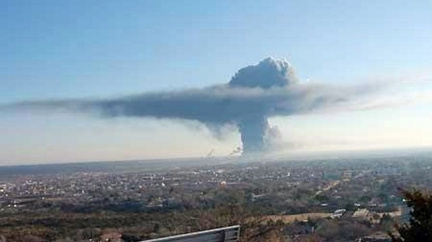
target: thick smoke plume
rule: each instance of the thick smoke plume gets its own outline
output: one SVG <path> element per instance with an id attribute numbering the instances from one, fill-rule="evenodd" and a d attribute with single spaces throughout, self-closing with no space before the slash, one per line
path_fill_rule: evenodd
<path id="1" fill-rule="evenodd" d="M 256 65 L 243 68 L 238 71 L 227 84 L 200 89 L 195 89 L 171 92 L 146 93 L 139 95 L 126 96 L 122 98 L 99 100 L 59 100 L 24 102 L 1 108 L 40 110 L 45 109 L 49 111 L 56 110 L 64 110 L 99 114 L 103 117 L 151 117 L 158 118 L 195 120 L 203 123 L 210 127 L 220 127 L 226 124 L 234 124 L 238 126 L 243 146 L 243 154 L 261 152 L 267 150 L 274 132 L 269 126 L 268 118 L 272 116 L 280 116 L 291 115 L 326 109 L 336 109 L 341 106 L 362 101 L 363 94 L 369 94 L 371 90 L 375 90 L 376 86 L 367 85 L 348 88 L 339 88 L 302 82 L 298 81 L 289 62 L 285 60 L 279 60 L 268 58 Z"/>

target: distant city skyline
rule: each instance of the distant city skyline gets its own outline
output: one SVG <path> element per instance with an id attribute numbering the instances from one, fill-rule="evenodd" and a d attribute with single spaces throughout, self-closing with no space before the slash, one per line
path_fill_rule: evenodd
<path id="1" fill-rule="evenodd" d="M 285 117 L 272 117 L 269 121 L 272 126 L 277 126 L 282 137 L 280 152 L 299 151 L 418 147 L 432 147 L 432 99 L 432 28 L 431 1 L 365 1 L 357 2 L 335 1 L 278 1 L 262 2 L 236 1 L 200 2 L 184 1 L 162 2 L 153 1 L 105 2 L 87 2 L 29 1 L 25 2 L 5 1 L 0 4 L 5 13 L 0 18 L 0 54 L 0 77 L 0 106 L 18 102 L 76 98 L 95 99 L 114 98 L 143 93 L 165 91 L 178 91 L 227 83 L 239 68 L 254 65 L 266 57 L 285 58 L 291 62 L 301 82 L 311 81 L 336 86 L 383 82 L 401 82 L 375 101 L 377 108 L 360 111 L 315 113 Z M 94 160 L 112 160 L 204 156 L 212 149 L 215 156 L 227 155 L 241 144 L 238 130 L 228 127 L 216 135 L 201 123 L 194 121 L 146 118 L 124 118 L 105 119 L 66 112 L 0 112 L 0 165 L 85 161 Z"/>

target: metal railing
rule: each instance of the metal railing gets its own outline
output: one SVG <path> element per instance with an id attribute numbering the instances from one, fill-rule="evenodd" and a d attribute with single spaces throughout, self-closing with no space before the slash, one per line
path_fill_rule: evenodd
<path id="1" fill-rule="evenodd" d="M 214 229 L 196 232 L 178 235 L 161 238 L 142 241 L 145 242 L 205 242 L 235 242 L 239 241 L 240 231 L 240 225 L 232 226 Z"/>

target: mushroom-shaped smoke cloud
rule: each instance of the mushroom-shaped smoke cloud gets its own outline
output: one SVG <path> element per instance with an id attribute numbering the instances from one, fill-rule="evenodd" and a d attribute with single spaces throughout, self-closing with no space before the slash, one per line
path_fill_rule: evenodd
<path id="1" fill-rule="evenodd" d="M 261 61 L 257 66 L 250 66 L 240 69 L 231 80 L 228 85 L 231 87 L 256 88 L 266 89 L 275 88 L 285 88 L 298 82 L 290 63 L 285 60 L 276 60 L 272 58 L 268 58 Z M 257 110 L 254 112 L 248 113 L 244 113 L 240 119 L 236 120 L 238 124 L 243 146 L 244 153 L 263 151 L 268 148 L 266 142 L 270 129 L 267 118 L 269 109 L 266 109 L 261 111 Z"/>
<path id="2" fill-rule="evenodd" d="M 120 116 L 127 117 L 146 117 L 195 120 L 213 127 L 220 127 L 226 124 L 234 124 L 238 126 L 243 144 L 243 154 L 266 151 L 269 143 L 267 139 L 271 136 L 271 130 L 278 130 L 269 128 L 268 118 L 272 116 L 278 116 L 298 114 L 342 105 L 356 101 L 356 97 L 371 91 L 371 85 L 360 86 L 349 88 L 338 88 L 308 83 L 302 83 L 296 78 L 290 63 L 285 60 L 279 60 L 268 58 L 256 65 L 243 68 L 236 73 L 228 84 L 213 86 L 201 89 L 194 89 L 172 92 L 145 93 L 138 95 L 126 96 L 121 98 L 100 100 L 58 100 L 25 102 L 12 104 L 2 108 L 27 109 L 67 110 L 80 112 L 95 113 L 107 118 Z"/>

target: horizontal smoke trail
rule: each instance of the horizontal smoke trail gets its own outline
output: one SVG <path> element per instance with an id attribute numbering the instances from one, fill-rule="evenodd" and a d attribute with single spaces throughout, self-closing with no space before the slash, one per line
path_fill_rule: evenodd
<path id="1" fill-rule="evenodd" d="M 1 106 L 0 110 L 24 110 L 69 111 L 96 114 L 104 118 L 119 117 L 149 117 L 171 119 L 183 119 L 199 121 L 211 127 L 220 127 L 226 124 L 234 124 L 238 125 L 243 145 L 243 153 L 263 152 L 268 148 L 269 128 L 267 118 L 273 116 L 284 116 L 325 110 L 367 108 L 372 94 L 386 87 L 380 83 L 349 87 L 337 87 L 326 85 L 300 82 L 296 77 L 290 63 L 285 60 L 276 60 L 268 57 L 257 65 L 245 67 L 237 72 L 228 84 L 213 86 L 201 89 L 194 89 L 172 92 L 166 92 L 146 93 L 139 95 L 126 96 L 121 98 L 96 100 L 56 100 L 24 102 Z"/>

